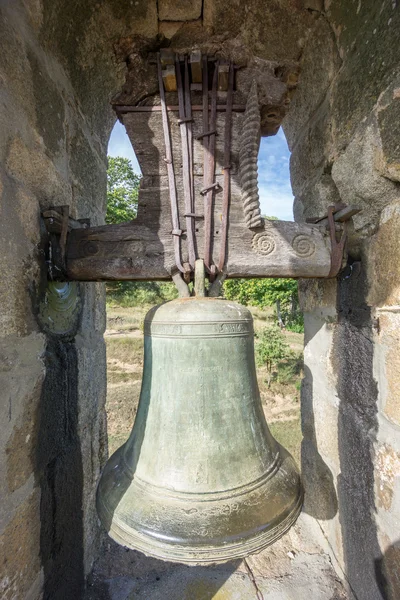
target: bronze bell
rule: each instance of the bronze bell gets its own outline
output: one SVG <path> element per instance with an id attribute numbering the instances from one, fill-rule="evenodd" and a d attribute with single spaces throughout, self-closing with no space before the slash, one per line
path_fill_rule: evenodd
<path id="1" fill-rule="evenodd" d="M 98 488 L 97 507 L 100 518 L 112 538 L 120 544 L 160 559 L 190 564 L 206 564 L 228 561 L 259 551 L 279 538 L 296 520 L 302 506 L 302 489 L 298 470 L 290 454 L 276 442 L 270 433 L 262 409 L 255 371 L 253 323 L 250 311 L 234 302 L 213 298 L 184 298 L 151 309 L 145 318 L 144 369 L 139 406 L 133 429 L 127 442 L 115 452 L 106 465 Z"/>

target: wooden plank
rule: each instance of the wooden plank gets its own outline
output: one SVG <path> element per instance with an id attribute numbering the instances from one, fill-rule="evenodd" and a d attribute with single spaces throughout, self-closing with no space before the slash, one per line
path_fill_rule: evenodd
<path id="1" fill-rule="evenodd" d="M 168 92 L 172 92 L 177 90 L 177 84 L 175 72 L 175 69 L 173 65 L 169 65 L 164 69 L 162 71 L 162 77 L 164 85 L 165 91 Z"/>
<path id="2" fill-rule="evenodd" d="M 218 67 L 218 91 L 221 92 L 225 92 L 228 90 L 229 78 L 229 64 L 219 64 Z"/>
<path id="3" fill-rule="evenodd" d="M 167 48 L 164 48 L 160 50 L 160 60 L 162 67 L 164 67 L 168 65 L 174 65 L 175 56 L 173 51 Z"/>
<path id="4" fill-rule="evenodd" d="M 103 226 L 71 231 L 68 236 L 66 255 L 67 276 L 72 280 L 90 281 L 113 280 L 170 280 L 175 267 L 174 253 L 170 233 L 167 227 L 162 231 L 153 231 L 145 226 L 132 222 L 124 224 Z M 255 233 L 245 229 L 240 225 L 232 225 L 229 230 L 229 252 L 226 267 L 227 277 L 311 277 L 315 278 L 326 277 L 330 270 L 330 242 L 325 227 L 281 221 L 267 221 L 264 228 Z M 218 242 L 216 248 L 216 257 L 218 250 Z M 160 240 L 164 235 L 165 241 Z"/>
<path id="5" fill-rule="evenodd" d="M 192 82 L 196 84 L 201 84 L 202 80 L 202 59 L 200 51 L 193 51 L 190 56 L 190 65 L 192 78 Z"/>

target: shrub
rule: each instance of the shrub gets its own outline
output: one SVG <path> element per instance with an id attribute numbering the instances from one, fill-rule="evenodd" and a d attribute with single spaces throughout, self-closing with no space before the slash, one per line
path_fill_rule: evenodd
<path id="1" fill-rule="evenodd" d="M 278 364 L 278 362 L 290 356 L 291 351 L 279 327 L 275 326 L 267 326 L 258 333 L 255 346 L 256 360 L 258 366 L 266 365 L 268 373 L 268 388 L 270 386 L 273 368 Z"/>
<path id="2" fill-rule="evenodd" d="M 161 282 L 122 281 L 113 283 L 107 284 L 107 303 L 110 305 L 116 305 L 124 307 L 130 307 L 159 304 L 173 299 L 177 297 L 177 289 L 173 283 Z"/>

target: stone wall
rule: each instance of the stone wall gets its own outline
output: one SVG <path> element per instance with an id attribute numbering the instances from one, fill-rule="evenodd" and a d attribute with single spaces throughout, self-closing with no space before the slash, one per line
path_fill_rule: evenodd
<path id="1" fill-rule="evenodd" d="M 0 15 L 0 196 L 0 257 L 2 280 L 0 286 L 0 404 L 1 418 L 0 447 L 0 596 L 5 600 L 42 597 L 54 599 L 80 597 L 99 542 L 99 528 L 94 506 L 94 495 L 101 465 L 106 454 L 104 406 L 105 399 L 104 290 L 101 284 L 80 284 L 79 289 L 81 307 L 78 329 L 63 336 L 44 334 L 35 317 L 46 285 L 40 211 L 50 206 L 68 204 L 74 217 L 89 217 L 94 224 L 102 222 L 105 205 L 106 146 L 113 119 L 108 101 L 121 84 L 120 73 L 114 64 L 112 48 L 96 47 L 96 66 L 92 57 L 87 60 L 77 42 L 84 16 L 78 20 L 78 4 L 89 12 L 88 3 L 68 4 L 69 15 L 63 15 L 59 3 L 33 1 L 1 2 Z M 90 48 L 96 41 L 92 28 L 91 35 L 81 30 L 80 42 Z M 69 26 L 68 18 L 76 21 L 73 29 Z"/>
<path id="2" fill-rule="evenodd" d="M 343 573 L 356 597 L 363 600 L 400 597 L 400 581 L 396 564 L 400 555 L 400 421 L 399 370 L 400 282 L 399 272 L 400 148 L 399 144 L 400 88 L 400 51 L 396 42 L 400 29 L 400 11 L 393 2 L 343 2 L 332 0 L 314 10 L 315 28 L 306 45 L 302 56 L 300 84 L 284 126 L 292 150 L 291 171 L 297 221 L 322 213 L 327 205 L 336 202 L 358 205 L 363 211 L 354 218 L 354 227 L 349 233 L 349 264 L 337 281 L 301 283 L 301 299 L 306 314 L 305 375 L 302 391 L 303 430 L 302 463 L 306 494 L 305 510 L 317 519 L 329 542 L 336 565 Z"/>
<path id="3" fill-rule="evenodd" d="M 399 8 L 391 1 L 306 0 L 231 2 L 208 0 L 202 2 L 103 0 L 3 0 L 0 10 L 0 195 L 0 249 L 2 282 L 0 288 L 0 411 L 0 588 L 2 598 L 10 599 L 82 597 L 85 579 L 99 547 L 99 529 L 94 507 L 94 492 L 106 451 L 104 409 L 105 388 L 104 323 L 104 290 L 100 284 L 80 284 L 80 322 L 64 336 L 39 326 L 36 314 L 46 286 L 40 209 L 68 203 L 75 218 L 90 218 L 93 224 L 102 223 L 105 206 L 106 147 L 113 120 L 109 102 L 122 88 L 130 57 L 124 54 L 125 40 L 138 34 L 160 45 L 160 33 L 184 50 L 212 35 L 214 52 L 221 48 L 237 61 L 251 58 L 276 62 L 276 75 L 295 74 L 301 66 L 301 79 L 283 126 L 293 153 L 291 168 L 297 221 L 321 213 L 336 200 L 361 206 L 350 235 L 349 265 L 337 281 L 303 282 L 301 295 L 306 314 L 305 378 L 303 388 L 303 469 L 306 492 L 305 510 L 317 520 L 329 543 L 335 564 L 360 600 L 400 597 L 396 568 L 399 558 L 400 476 L 399 339 L 399 221 L 400 217 L 399 168 Z"/>

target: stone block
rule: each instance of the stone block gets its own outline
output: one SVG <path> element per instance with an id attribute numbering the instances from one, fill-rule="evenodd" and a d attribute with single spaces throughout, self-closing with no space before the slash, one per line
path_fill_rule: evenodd
<path id="1" fill-rule="evenodd" d="M 320 106 L 318 110 L 315 114 L 309 128 L 305 131 L 293 150 L 290 161 L 291 185 L 295 196 L 304 197 L 318 184 L 324 174 L 329 171 L 332 159 L 332 146 L 331 127 L 328 109 L 328 106 L 325 104 Z"/>
<path id="2" fill-rule="evenodd" d="M 320 177 L 314 178 L 312 186 L 306 186 L 305 190 L 295 198 L 294 207 L 294 212 L 295 220 L 299 222 L 305 222 L 306 218 L 311 217 L 322 216 L 327 214 L 327 207 L 340 202 L 340 196 L 337 188 L 330 174 L 328 173 L 322 173 Z"/>
<path id="3" fill-rule="evenodd" d="M 40 555 L 40 519 L 39 515 L 40 495 L 37 488 L 18 508 L 0 535 L 0 554 L 3 558 L 0 564 L 0 588 L 2 600 L 14 600 L 18 598 L 24 598 L 34 583 L 40 571 L 41 566 Z"/>
<path id="4" fill-rule="evenodd" d="M 376 569 L 382 579 L 385 596 L 388 600 L 397 600 L 400 596 L 400 576 L 399 572 L 400 554 L 400 544 L 396 542 L 392 544 L 389 544 L 385 547 L 381 558 L 376 560 Z"/>
<path id="5" fill-rule="evenodd" d="M 378 221 L 380 211 L 389 203 L 399 198 L 398 185 L 380 174 L 376 167 L 379 160 L 379 151 L 378 147 L 379 133 L 376 122 L 372 118 L 367 125 L 361 125 L 344 152 L 335 160 L 332 169 L 332 177 L 338 189 L 342 202 L 349 204 L 353 204 L 362 208 L 362 212 L 354 217 L 355 229 L 365 226 L 369 223 Z"/>
<path id="6" fill-rule="evenodd" d="M 71 205 L 71 185 L 63 177 L 57 169 L 55 163 L 46 152 L 46 148 L 42 140 L 38 136 L 34 143 L 27 145 L 21 137 L 17 136 L 10 142 L 6 166 L 7 170 L 10 176 L 14 178 L 41 199 L 41 205 L 42 209 L 57 205 L 67 204 Z"/>
<path id="7" fill-rule="evenodd" d="M 167 39 L 171 39 L 183 25 L 183 21 L 161 21 L 158 26 L 159 32 L 160 34 L 164 35 Z"/>
<path id="8" fill-rule="evenodd" d="M 394 181 L 400 182 L 400 90 L 400 82 L 399 86 L 393 90 L 393 96 L 390 103 L 378 112 L 378 123 L 382 147 L 382 157 L 381 168 L 382 174 Z"/>
<path id="9" fill-rule="evenodd" d="M 203 11 L 204 26 L 211 32 L 229 34 L 238 44 L 241 37 L 243 42 L 255 55 L 266 60 L 289 61 L 297 61 L 305 42 L 304 29 L 312 25 L 313 17 L 308 11 L 304 11 L 301 5 L 294 0 L 290 0 L 284 4 L 279 2 L 267 3 L 262 0 L 254 0 L 250 6 L 240 0 L 233 0 L 229 2 L 210 0 L 204 0 Z"/>
<path id="10" fill-rule="evenodd" d="M 369 287 L 368 300 L 371 305 L 380 307 L 389 306 L 396 306 L 400 304 L 400 246 L 398 242 L 400 233 L 400 202 L 398 199 L 385 207 L 380 216 L 379 229 L 368 241 L 366 248 Z M 379 177 L 388 184 L 397 188 L 396 184 L 384 178 Z M 391 195 L 399 191 L 389 189 Z M 376 203 L 383 203 L 382 199 Z"/>
<path id="11" fill-rule="evenodd" d="M 202 0 L 192 0 L 188 3 L 187 0 L 158 0 L 158 13 L 160 21 L 184 21 L 195 20 L 201 17 L 202 10 Z"/>
<path id="12" fill-rule="evenodd" d="M 0 432 L 0 522 L 7 519 L 10 508 L 15 505 L 15 501 L 10 499 L 10 492 L 15 492 L 15 497 L 17 502 L 35 471 L 36 463 L 38 420 L 38 408 L 40 400 L 41 387 L 44 377 L 43 355 L 44 351 L 44 336 L 37 334 L 23 337 L 15 336 L 9 336 L 0 340 L 0 418 L 2 425 Z"/>
<path id="13" fill-rule="evenodd" d="M 334 0 L 326 3 L 326 16 L 336 36 L 339 52 L 343 62 L 340 73 L 333 86 L 332 123 L 337 148 L 340 152 L 350 141 L 360 123 L 368 117 L 388 83 L 397 72 L 400 56 L 400 47 L 397 41 L 400 22 L 400 14 L 394 2 L 384 3 L 376 10 L 376 0 L 365 0 L 360 4 Z"/>
<path id="14" fill-rule="evenodd" d="M 383 444 L 376 450 L 375 461 L 375 482 L 377 498 L 377 503 L 378 507 L 388 511 L 391 507 L 394 494 L 394 488 L 396 479 L 399 480 L 400 476 L 400 454 L 395 451 L 389 444 Z"/>
<path id="15" fill-rule="evenodd" d="M 38 430 L 39 424 L 38 409 L 40 398 L 42 383 L 42 378 L 38 378 L 33 388 L 29 393 L 27 398 L 23 401 L 23 410 L 21 415 L 20 415 L 6 446 L 7 473 L 7 482 L 9 491 L 13 492 L 25 484 L 31 475 L 35 472 L 36 464 L 36 453 L 38 441 Z"/>
<path id="16" fill-rule="evenodd" d="M 328 21 L 321 15 L 315 23 L 311 34 L 308 38 L 301 59 L 301 67 L 299 81 L 287 115 L 284 121 L 284 128 L 288 141 L 289 147 L 295 146 L 299 133 L 315 112 L 324 99 L 335 76 L 340 66 L 341 62 L 338 52 L 334 35 Z"/>
<path id="17" fill-rule="evenodd" d="M 309 313 L 315 310 L 320 311 L 320 316 L 324 316 L 322 309 L 331 309 L 331 312 L 327 313 L 326 316 L 329 321 L 336 320 L 336 315 L 335 311 L 337 291 L 337 283 L 336 279 L 323 280 L 313 279 L 299 279 L 299 298 L 301 310 L 306 313 Z"/>
<path id="18" fill-rule="evenodd" d="M 375 376 L 378 382 L 380 407 L 387 419 L 392 423 L 398 426 L 400 425 L 400 399 L 399 395 L 400 379 L 400 309 L 397 313 L 397 306 L 392 313 L 391 306 L 376 310 L 376 322 L 379 329 L 374 350 L 374 366 Z"/>

